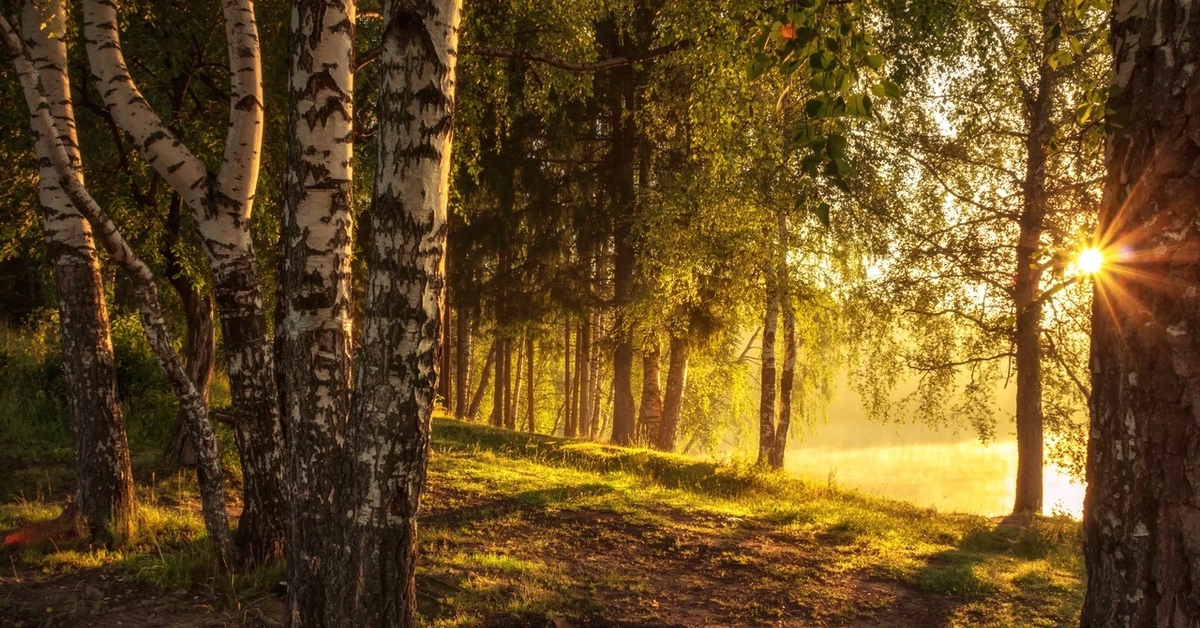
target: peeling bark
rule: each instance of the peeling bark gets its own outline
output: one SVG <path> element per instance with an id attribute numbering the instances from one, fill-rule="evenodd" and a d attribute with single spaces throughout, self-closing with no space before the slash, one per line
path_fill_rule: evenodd
<path id="1" fill-rule="evenodd" d="M 774 423 L 776 399 L 776 369 L 775 344 L 779 313 L 779 295 L 773 281 L 768 281 L 767 296 L 765 311 L 762 344 L 759 421 L 760 425 L 759 452 L 757 464 L 768 464 L 771 447 L 774 442 Z"/>
<path id="2" fill-rule="evenodd" d="M 1111 40 L 1114 53 L 1114 84 L 1106 150 L 1107 179 L 1100 213 L 1100 243 L 1108 254 L 1108 266 L 1097 276 L 1093 306 L 1091 417 L 1083 524 L 1088 583 L 1082 618 L 1083 627 L 1182 628 L 1200 625 L 1200 399 L 1200 268 L 1196 265 L 1200 244 L 1200 85 L 1200 48 L 1195 37 L 1200 30 L 1200 13 L 1191 2 L 1122 0 L 1114 3 Z"/>

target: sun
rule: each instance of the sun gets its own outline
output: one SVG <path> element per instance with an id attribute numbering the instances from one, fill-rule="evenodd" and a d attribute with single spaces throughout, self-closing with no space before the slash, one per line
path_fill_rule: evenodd
<path id="1" fill-rule="evenodd" d="M 1081 252 L 1077 261 L 1077 267 L 1081 274 L 1089 275 L 1093 275 L 1099 272 L 1102 268 L 1104 264 L 1104 254 L 1098 249 L 1094 247 L 1090 247 L 1085 249 Z"/>

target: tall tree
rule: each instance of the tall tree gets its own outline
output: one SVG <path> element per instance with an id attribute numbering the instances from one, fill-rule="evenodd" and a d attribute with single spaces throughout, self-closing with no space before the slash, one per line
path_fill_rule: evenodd
<path id="1" fill-rule="evenodd" d="M 244 478 L 244 510 L 239 521 L 238 540 L 257 558 L 282 550 L 287 504 L 283 488 L 285 460 L 273 360 L 250 232 L 250 218 L 257 187 L 263 126 L 262 89 L 259 44 L 253 4 L 248 0 L 232 0 L 222 3 L 230 68 L 230 120 L 221 166 L 214 172 L 176 137 L 143 97 L 126 64 L 119 35 L 117 1 L 87 0 L 83 4 L 85 42 L 89 63 L 99 91 L 113 119 L 133 140 L 148 163 L 181 195 L 190 208 L 213 274 L 214 297 L 222 324 L 233 403 L 235 432 Z"/>
<path id="2" fill-rule="evenodd" d="M 1101 209 L 1099 239 L 1110 265 L 1097 276 L 1093 308 L 1091 423 L 1083 526 L 1088 582 L 1082 626 L 1177 627 L 1200 625 L 1200 546 L 1196 545 L 1200 518 L 1200 487 L 1195 480 L 1195 460 L 1200 447 L 1200 378 L 1195 367 L 1200 357 L 1197 265 L 1200 237 L 1196 226 L 1200 208 L 1200 148 L 1196 134 L 1197 108 L 1200 104 L 1200 51 L 1194 35 L 1200 31 L 1200 15 L 1185 2 L 1126 0 L 1115 3 L 1112 14 L 1113 83 L 1105 160 L 1108 172 Z"/>
<path id="3" fill-rule="evenodd" d="M 351 402 L 351 301 L 353 116 L 354 44 L 356 5 L 353 0 L 295 0 L 292 4 L 288 162 L 280 250 L 277 341 L 282 413 L 286 420 L 290 510 L 287 550 L 290 584 L 288 591 L 289 621 L 295 625 L 322 625 L 326 607 L 337 593 L 325 587 L 339 561 L 337 552 L 330 553 L 329 542 L 337 537 L 340 516 L 329 500 L 348 482 L 344 445 Z"/>
<path id="4" fill-rule="evenodd" d="M 90 226 L 65 192 L 50 154 L 53 149 L 47 137 L 35 143 L 39 164 L 39 201 L 43 217 L 43 228 L 57 293 L 64 380 L 75 445 L 76 487 L 72 511 L 85 522 L 94 538 L 105 539 L 128 524 L 135 507 L 131 469 L 124 422 L 117 395 L 108 317 L 97 255 Z M 34 60 L 60 143 L 77 173 L 81 166 L 67 70 L 66 14 L 63 2 L 28 2 L 22 7 L 21 24 L 30 59 Z M 31 125 L 39 134 L 36 112 L 32 114 Z"/>
<path id="5" fill-rule="evenodd" d="M 351 483 L 343 512 L 349 514 L 343 538 L 345 559 L 335 571 L 344 584 L 338 612 L 327 620 L 327 625 L 417 626 L 415 582 L 417 515 L 425 482 L 439 357 L 443 299 L 445 242 L 459 14 L 459 0 L 386 0 L 383 4 L 383 38 L 380 61 L 378 156 L 368 238 L 364 246 L 368 271 L 362 346 L 357 365 L 355 396 L 346 442 L 353 443 Z"/>
<path id="6" fill-rule="evenodd" d="M 238 563 L 238 555 L 229 534 L 222 474 L 214 432 L 207 416 L 207 406 L 174 349 L 174 343 L 160 306 L 153 273 L 122 236 L 121 232 L 95 201 L 84 185 L 77 161 L 73 159 L 63 139 L 75 125 L 71 109 L 62 105 L 68 102 L 66 91 L 60 91 L 61 101 L 54 118 L 42 79 L 43 72 L 52 80 L 65 86 L 65 50 L 43 46 L 41 50 L 51 55 L 55 62 L 40 72 L 36 69 L 16 32 L 5 18 L 0 17 L 0 33 L 17 69 L 27 105 L 34 119 L 34 137 L 52 168 L 52 174 L 60 189 L 75 209 L 86 218 L 100 237 L 111 259 L 125 271 L 133 286 L 143 328 L 154 352 L 187 416 L 192 438 L 196 444 L 198 456 L 197 474 L 201 492 L 202 514 L 216 557 L 224 568 L 235 568 Z M 51 16 L 62 10 L 60 5 L 51 9 Z M 32 29 L 40 30 L 44 22 L 40 22 Z"/>

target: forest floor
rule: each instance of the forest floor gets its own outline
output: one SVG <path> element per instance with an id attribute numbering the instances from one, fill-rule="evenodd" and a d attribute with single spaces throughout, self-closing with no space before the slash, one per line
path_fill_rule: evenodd
<path id="1" fill-rule="evenodd" d="M 1075 624 L 1083 598 L 1079 523 L 1057 518 L 1005 521 L 937 512 L 791 477 L 675 456 L 508 432 L 446 420 L 436 421 L 428 491 L 423 506 L 418 594 L 425 623 L 435 626 L 892 626 L 1063 626 Z M 142 521 L 134 539 L 118 551 L 92 547 L 79 540 L 54 540 L 53 521 L 61 510 L 72 478 L 65 462 L 23 460 L 11 448 L 0 446 L 0 537 L 0 623 L 15 626 L 281 626 L 283 567 L 277 563 L 237 577 L 213 573 L 198 516 L 194 480 L 155 468 L 151 454 L 136 458 Z"/>

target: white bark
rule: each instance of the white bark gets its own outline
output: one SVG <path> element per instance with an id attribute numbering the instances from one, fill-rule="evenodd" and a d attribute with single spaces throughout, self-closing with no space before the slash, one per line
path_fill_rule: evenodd
<path id="1" fill-rule="evenodd" d="M 223 481 L 214 433 L 206 415 L 206 405 L 187 374 L 177 353 L 159 305 L 153 274 L 124 238 L 115 224 L 97 204 L 85 187 L 77 165 L 63 141 L 65 131 L 58 129 L 50 113 L 52 109 L 38 72 L 26 56 L 20 39 L 7 20 L 0 16 L 0 25 L 5 45 L 17 69 L 27 105 L 34 118 L 35 138 L 42 153 L 47 156 L 61 189 L 70 201 L 91 224 L 111 257 L 126 273 L 134 285 L 144 331 L 182 406 L 189 415 L 189 425 L 198 450 L 198 471 L 200 475 L 204 517 L 208 533 L 221 563 L 231 567 L 236 563 L 236 554 L 230 538 L 225 508 Z"/>

